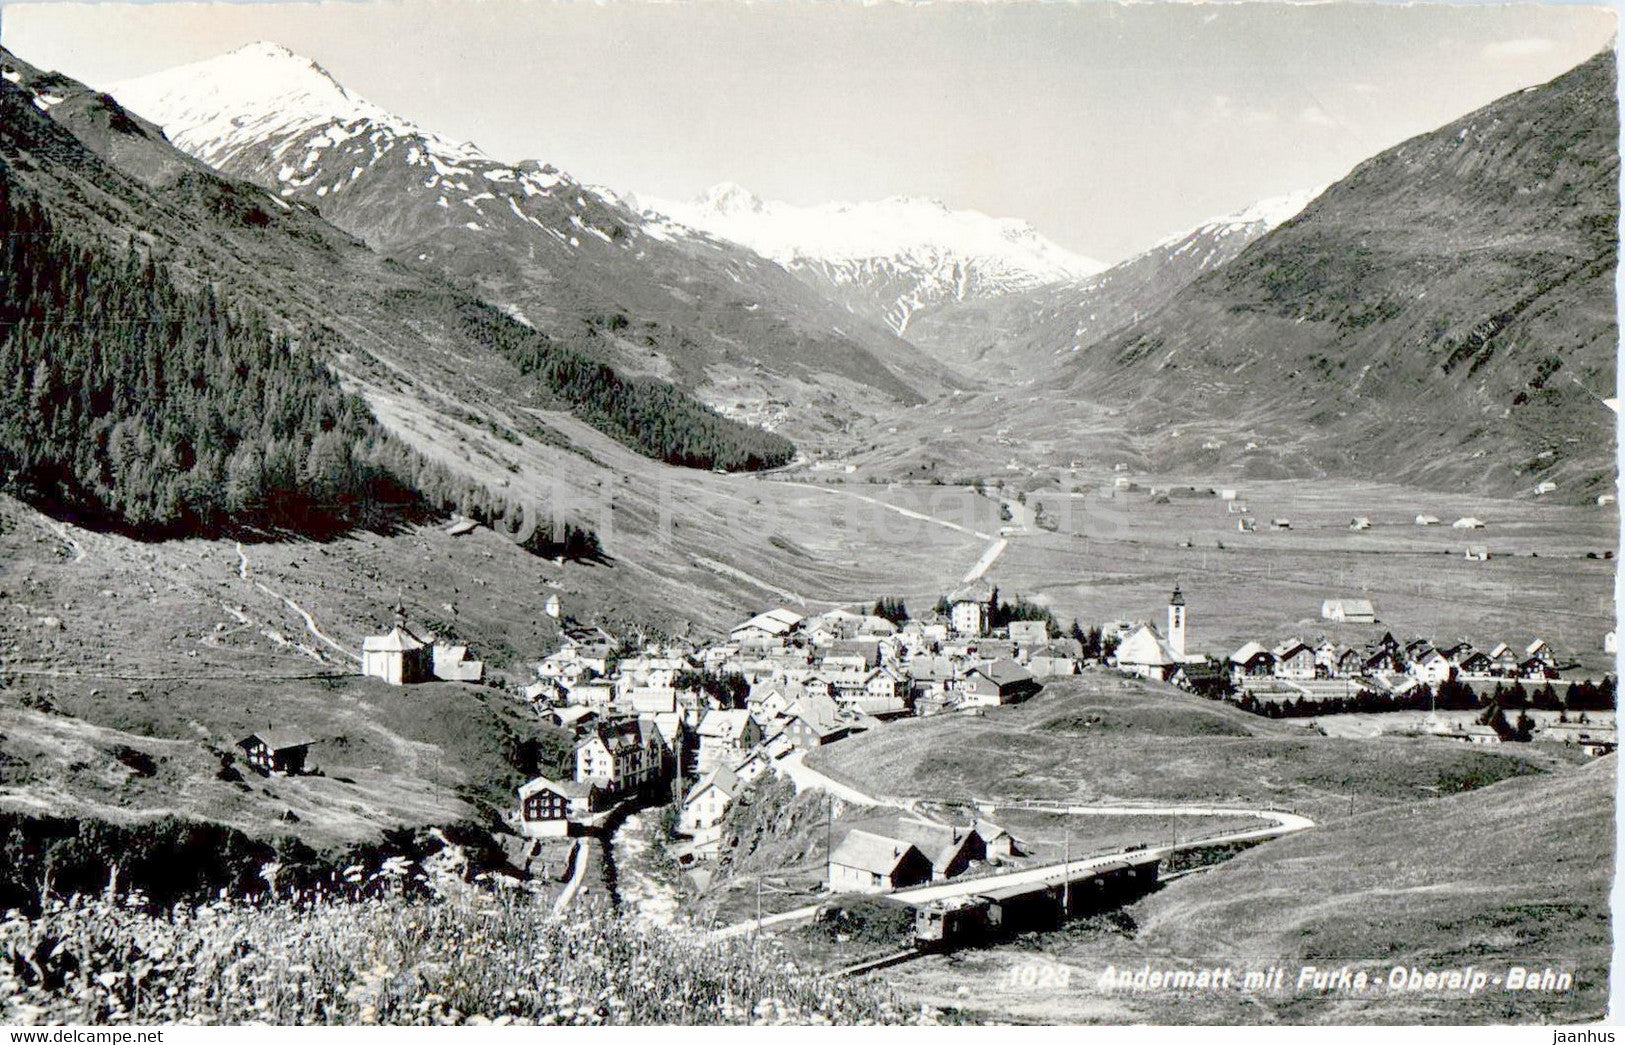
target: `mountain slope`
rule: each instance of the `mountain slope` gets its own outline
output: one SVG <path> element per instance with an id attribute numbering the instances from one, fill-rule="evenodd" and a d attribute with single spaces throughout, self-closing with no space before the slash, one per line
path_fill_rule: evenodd
<path id="1" fill-rule="evenodd" d="M 776 201 L 764 201 L 738 185 L 723 182 L 690 203 L 650 199 L 642 201 L 654 213 L 670 217 L 682 226 L 749 247 L 803 278 L 812 287 L 860 316 L 879 318 L 900 335 L 909 335 L 911 320 L 918 311 L 941 302 L 974 301 L 1095 274 L 1106 266 L 1058 247 L 1022 221 L 992 218 L 974 211 L 951 211 L 939 201 L 906 197 L 859 203 L 832 203 L 803 207 Z"/>
<path id="2" fill-rule="evenodd" d="M 994 297 L 938 301 L 915 312 L 908 337 L 947 363 L 988 379 L 1028 383 L 1056 366 L 1057 358 L 1083 350 L 1127 324 L 1155 311 L 1193 280 L 1232 259 L 1256 239 L 1298 214 L 1322 189 L 1257 202 L 1242 211 L 1207 221 L 1185 233 L 1167 238 L 1147 250 L 1090 278 L 1051 283 Z"/>
<path id="3" fill-rule="evenodd" d="M 718 241 L 672 237 L 607 191 L 579 184 L 567 174 L 542 163 L 501 164 L 471 145 L 450 142 L 353 95 L 312 62 L 273 44 L 255 44 L 220 57 L 113 86 L 113 91 L 128 107 L 160 123 L 177 145 L 219 170 L 318 208 L 325 218 L 406 265 L 450 276 L 554 338 L 582 342 L 611 364 L 677 381 L 728 412 L 805 433 L 842 428 L 845 407 L 862 412 L 911 402 L 941 389 L 936 370 L 910 345 L 829 305 L 781 269 L 748 251 Z"/>
<path id="4" fill-rule="evenodd" d="M 1554 480 L 1566 498 L 1612 491 L 1614 415 L 1600 402 L 1614 386 L 1617 335 L 1614 306 L 1618 208 L 1618 123 L 1613 54 L 1604 53 L 1551 83 L 1521 91 L 1366 161 L 1291 221 L 1175 295 L 1166 307 L 1074 358 L 1049 389 L 1058 396 L 1121 403 L 1153 460 L 1173 461 L 1190 449 L 1165 427 L 1176 420 L 1184 441 L 1216 437 L 1257 442 L 1262 467 L 1404 478 L 1432 485 L 1511 491 Z"/>

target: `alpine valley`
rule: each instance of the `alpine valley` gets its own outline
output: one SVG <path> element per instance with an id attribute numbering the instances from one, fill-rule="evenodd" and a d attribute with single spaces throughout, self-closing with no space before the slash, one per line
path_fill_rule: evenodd
<path id="1" fill-rule="evenodd" d="M 1579 1022 L 1607 1010 L 1616 690 L 1618 113 L 1613 50 L 1369 157 L 1332 183 L 1249 203 L 1105 265 L 1020 219 L 914 195 L 848 202 L 771 200 L 726 181 L 685 202 L 585 183 L 547 159 L 499 159 L 362 99 L 310 58 L 267 42 L 134 79 L 91 86 L 0 52 L 0 832 L 0 1023 Z M 1523 962 L 1549 991 L 1111 992 L 1079 970 L 1328 963 L 1363 954 L 1369 975 Z M 1070 990 L 1023 989 L 1036 970 Z"/>

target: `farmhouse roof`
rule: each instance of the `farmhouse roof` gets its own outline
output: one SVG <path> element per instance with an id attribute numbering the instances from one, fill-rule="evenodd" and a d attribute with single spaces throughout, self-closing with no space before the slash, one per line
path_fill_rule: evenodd
<path id="1" fill-rule="evenodd" d="M 1246 664 L 1262 654 L 1273 656 L 1271 652 L 1255 641 L 1250 641 L 1231 654 L 1230 659 L 1233 663 Z"/>
<path id="2" fill-rule="evenodd" d="M 918 849 L 911 843 L 858 829 L 854 829 L 849 832 L 831 855 L 829 862 L 889 877 L 912 851 L 918 855 Z"/>
<path id="3" fill-rule="evenodd" d="M 1033 678 L 1030 672 L 1012 660 L 1000 659 L 988 664 L 979 665 L 971 671 L 982 675 L 999 686 L 1003 687 L 1029 681 Z"/>
<path id="4" fill-rule="evenodd" d="M 782 608 L 774 608 L 759 614 L 732 629 L 732 634 L 751 629 L 758 629 L 775 636 L 787 634 L 802 622 L 803 618 L 792 611 Z"/>
<path id="5" fill-rule="evenodd" d="M 289 729 L 261 730 L 250 734 L 238 742 L 238 747 L 247 747 L 256 739 L 272 751 L 280 751 L 310 746 L 316 743 L 315 739 L 304 733 Z"/>
<path id="6" fill-rule="evenodd" d="M 700 779 L 689 791 L 683 800 L 685 804 L 692 801 L 706 790 L 714 787 L 730 799 L 738 792 L 742 782 L 733 770 L 723 767 L 719 767 Z"/>
<path id="7" fill-rule="evenodd" d="M 539 776 L 518 787 L 518 797 L 523 799 L 542 791 L 549 791 L 567 798 L 584 798 L 589 796 L 594 787 L 590 782 L 568 781 L 556 781 L 544 776 Z"/>

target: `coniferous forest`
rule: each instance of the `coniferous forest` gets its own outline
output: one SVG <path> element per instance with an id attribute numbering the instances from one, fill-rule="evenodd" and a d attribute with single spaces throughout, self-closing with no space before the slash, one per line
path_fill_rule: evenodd
<path id="1" fill-rule="evenodd" d="M 583 353 L 560 344 L 483 303 L 471 302 L 461 310 L 464 329 L 476 340 L 498 350 L 525 374 L 535 377 L 548 393 L 566 402 L 583 420 L 638 452 L 673 465 L 730 471 L 772 468 L 790 462 L 796 447 L 786 438 L 724 417 L 665 381 L 625 377 Z"/>
<path id="2" fill-rule="evenodd" d="M 163 266 L 139 254 L 78 243 L 60 233 L 39 205 L 0 182 L 0 400 L 0 487 L 53 514 L 148 539 L 197 535 L 294 533 L 321 538 L 357 528 L 382 529 L 422 515 L 457 509 L 486 524 L 509 517 L 516 508 L 430 462 L 385 432 L 360 398 L 345 392 L 320 360 L 330 333 L 316 330 L 296 345 L 253 311 L 229 307 L 209 287 L 185 288 Z M 526 546 L 539 553 L 598 554 L 596 536 L 578 526 L 538 526 Z"/>

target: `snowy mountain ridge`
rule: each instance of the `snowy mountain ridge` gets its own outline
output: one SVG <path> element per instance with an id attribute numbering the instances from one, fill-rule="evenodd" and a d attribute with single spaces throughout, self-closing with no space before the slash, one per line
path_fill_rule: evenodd
<path id="1" fill-rule="evenodd" d="M 954 210 L 937 200 L 902 196 L 857 203 L 836 202 L 807 206 L 764 200 L 735 183 L 721 183 L 690 202 L 644 198 L 639 201 L 649 222 L 667 221 L 672 233 L 697 232 L 743 245 L 795 272 L 858 313 L 879 313 L 894 330 L 903 334 L 914 311 L 933 303 L 1004 294 L 1058 282 L 1072 282 L 1102 272 L 1107 266 L 1056 245 L 1023 220 L 990 217 L 974 210 Z"/>
<path id="2" fill-rule="evenodd" d="M 246 154 L 258 154 L 272 141 L 276 180 L 284 197 L 309 189 L 319 198 L 340 190 L 393 149 L 404 144 L 406 163 L 429 170 L 423 186 L 463 193 L 475 191 L 477 175 L 489 182 L 515 181 L 528 195 L 552 190 L 570 179 L 549 166 L 526 163 L 514 168 L 498 162 L 471 143 L 458 143 L 416 125 L 352 93 L 315 62 L 274 43 L 258 42 L 219 56 L 108 86 L 106 90 L 131 110 L 160 125 L 176 146 L 220 170 Z M 348 167 L 331 162 L 336 150 L 341 150 Z"/>

